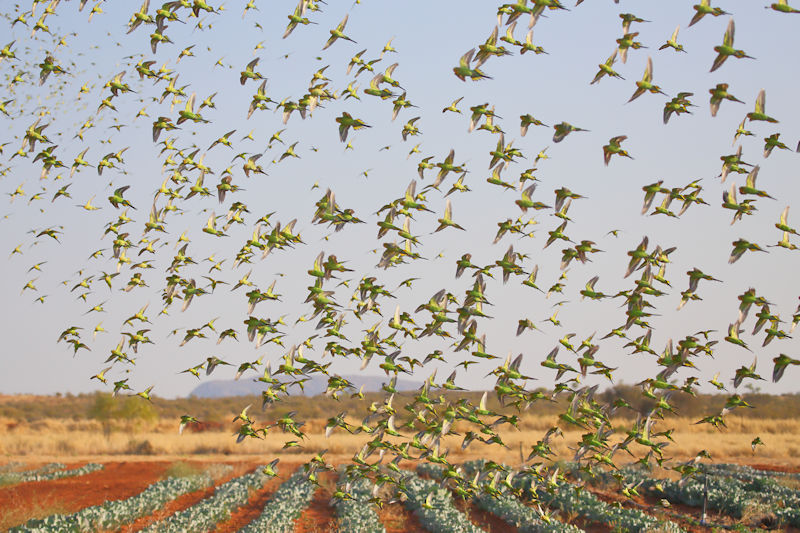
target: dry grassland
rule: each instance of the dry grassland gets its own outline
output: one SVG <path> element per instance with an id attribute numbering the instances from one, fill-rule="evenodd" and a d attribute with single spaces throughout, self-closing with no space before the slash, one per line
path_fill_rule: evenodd
<path id="1" fill-rule="evenodd" d="M 264 440 L 249 439 L 236 445 L 233 429 L 179 434 L 174 420 L 122 422 L 111 428 L 93 420 L 67 421 L 48 419 L 30 423 L 0 419 L 0 457 L 6 460 L 20 460 L 25 462 L 59 460 L 119 460 L 126 457 L 167 459 L 192 458 L 206 460 L 221 458 L 291 455 L 298 460 L 327 449 L 330 459 L 346 461 L 371 437 L 363 434 L 351 435 L 338 429 L 328 440 L 324 434 L 325 419 L 309 420 L 303 428 L 308 433 L 302 448 L 283 449 L 283 443 L 292 437 L 273 427 Z M 672 437 L 674 441 L 665 448 L 665 455 L 679 459 L 693 458 L 701 449 L 711 453 L 715 461 L 774 464 L 789 466 L 800 466 L 800 420 L 743 418 L 734 416 L 727 419 L 728 428 L 720 431 L 705 424 L 696 426 L 695 419 L 675 418 L 664 421 L 656 426 L 657 431 L 675 428 Z M 500 433 L 508 448 L 474 442 L 465 450 L 461 449 L 462 436 L 451 435 L 443 440 L 443 448 L 449 449 L 449 457 L 458 461 L 476 458 L 488 458 L 513 464 L 519 464 L 521 453 L 527 456 L 531 447 L 556 420 L 551 416 L 526 416 L 520 419 L 519 430 L 503 427 Z M 559 459 L 571 459 L 583 430 L 564 428 L 564 437 L 551 440 L 551 446 Z M 767 444 L 752 451 L 750 443 L 757 435 Z M 621 451 L 615 458 L 626 463 L 632 458 Z M 630 427 L 631 420 L 614 420 L 619 427 Z M 466 426 L 455 425 L 454 430 L 462 434 Z M 644 452 L 634 444 L 630 449 L 635 453 Z"/>

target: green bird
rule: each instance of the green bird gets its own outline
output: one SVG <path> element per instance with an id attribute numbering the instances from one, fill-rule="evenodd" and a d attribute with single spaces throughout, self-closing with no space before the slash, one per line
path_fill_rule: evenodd
<path id="1" fill-rule="evenodd" d="M 706 15 L 711 15 L 715 17 L 728 14 L 720 8 L 710 6 L 710 0 L 701 0 L 701 3 L 692 7 L 696 12 L 689 24 L 690 27 L 701 20 Z"/>
<path id="2" fill-rule="evenodd" d="M 378 97 L 384 100 L 390 98 L 395 95 L 388 89 L 381 89 L 379 85 L 386 80 L 384 73 L 379 73 L 371 80 L 368 88 L 363 91 L 364 93 L 369 95 Z"/>
<path id="3" fill-rule="evenodd" d="M 528 113 L 520 116 L 521 125 L 520 123 L 521 131 L 521 135 L 524 137 L 526 134 L 530 125 L 547 127 L 548 126 Z"/>
<path id="4" fill-rule="evenodd" d="M 650 208 L 657 193 L 664 193 L 669 194 L 671 190 L 662 187 L 663 180 L 659 180 L 658 182 L 642 187 L 642 189 L 645 193 L 645 197 L 641 214 L 645 214 Z"/>
<path id="5" fill-rule="evenodd" d="M 454 164 L 455 150 L 451 149 L 444 161 L 434 164 L 435 167 L 439 168 L 436 179 L 431 186 L 433 188 L 438 188 L 445 178 L 450 172 L 461 173 L 465 173 L 464 164 Z"/>
<path id="6" fill-rule="evenodd" d="M 350 129 L 357 130 L 366 127 L 371 127 L 360 119 L 354 119 L 348 112 L 343 112 L 341 117 L 337 117 L 336 121 L 339 125 L 339 134 L 341 142 L 346 142 L 347 136 Z"/>
<path id="7" fill-rule="evenodd" d="M 600 69 L 594 78 L 590 83 L 590 85 L 599 82 L 603 77 L 607 75 L 616 78 L 624 80 L 622 76 L 615 71 L 614 71 L 612 67 L 616 60 L 618 49 L 615 49 L 614 51 L 604 63 L 598 65 L 599 69 Z"/>
<path id="8" fill-rule="evenodd" d="M 297 7 L 295 8 L 294 12 L 287 16 L 290 21 L 284 33 L 282 38 L 286 39 L 299 24 L 307 25 L 313 23 L 307 18 L 305 18 L 306 9 L 309 4 L 308 0 L 300 0 Z"/>
<path id="9" fill-rule="evenodd" d="M 752 204 L 753 200 L 749 199 L 739 203 L 737 199 L 735 184 L 732 183 L 729 191 L 723 191 L 723 200 L 722 207 L 728 209 L 735 211 L 731 224 L 735 223 L 737 220 L 741 220 L 744 215 L 752 215 L 756 209 Z"/>
<path id="10" fill-rule="evenodd" d="M 196 93 L 192 93 L 192 94 L 186 103 L 184 110 L 179 111 L 179 118 L 177 121 L 178 126 L 187 120 L 190 120 L 195 123 L 201 122 L 204 123 L 208 123 L 209 121 L 203 118 L 199 113 L 195 113 L 194 110 L 195 101 L 196 97 Z"/>
<path id="11" fill-rule="evenodd" d="M 216 140 L 209 146 L 208 150 L 209 150 L 218 144 L 232 148 L 231 142 L 229 138 L 236 130 L 231 130 Z"/>
<path id="12" fill-rule="evenodd" d="M 647 65 L 643 76 L 641 80 L 636 82 L 637 89 L 636 90 L 628 101 L 631 102 L 646 92 L 664 94 L 665 94 L 660 88 L 659 86 L 652 84 L 653 66 L 651 57 L 648 57 Z"/>
<path id="13" fill-rule="evenodd" d="M 755 373 L 755 369 L 757 364 L 757 356 L 749 367 L 743 366 L 736 370 L 735 375 L 733 382 L 734 389 L 738 387 L 744 379 L 763 380 L 762 377 Z"/>
<path id="14" fill-rule="evenodd" d="M 471 68 L 470 65 L 475 49 L 473 48 L 467 52 L 460 58 L 458 66 L 453 68 L 454 74 L 462 81 L 466 81 L 466 78 L 470 78 L 473 81 L 477 81 L 481 79 L 492 79 L 477 68 Z"/>
<path id="15" fill-rule="evenodd" d="M 215 9 L 207 4 L 204 0 L 193 0 L 193 3 L 191 7 L 192 12 L 194 17 L 198 17 L 201 10 L 212 13 L 216 13 Z M 182 4 L 185 2 L 181 0 L 177 3 Z"/>
<path id="16" fill-rule="evenodd" d="M 154 24 L 155 20 L 148 14 L 150 0 L 145 0 L 140 8 L 140 9 L 131 16 L 131 20 L 129 24 L 128 34 L 133 31 L 143 23 L 150 24 Z"/>
<path id="17" fill-rule="evenodd" d="M 278 476 L 278 470 L 274 467 L 276 467 L 280 459 L 275 459 L 264 466 L 261 472 L 265 475 L 272 477 Z"/>
<path id="18" fill-rule="evenodd" d="M 259 56 L 247 64 L 245 70 L 240 72 L 240 84 L 244 85 L 247 80 L 251 79 L 255 80 L 260 79 L 264 79 L 262 74 L 259 73 L 254 70 L 260 59 Z"/>
<path id="19" fill-rule="evenodd" d="M 523 55 L 527 52 L 530 51 L 537 55 L 542 54 L 548 54 L 542 47 L 538 45 L 534 45 L 532 41 L 533 34 L 533 30 L 532 28 L 527 32 L 525 42 L 521 42 L 518 44 L 520 48 L 520 54 Z M 504 47 L 500 47 L 501 49 Z"/>
<path id="20" fill-rule="evenodd" d="M 728 262 L 731 264 L 735 262 L 747 251 L 759 251 L 766 252 L 766 250 L 763 250 L 758 244 L 749 242 L 749 241 L 742 239 L 732 242 L 733 248 Z"/>
<path id="21" fill-rule="evenodd" d="M 718 54 L 713 63 L 710 72 L 713 72 L 719 68 L 725 61 L 728 57 L 733 56 L 737 58 L 749 58 L 753 59 L 753 57 L 748 55 L 742 50 L 735 49 L 733 46 L 734 42 L 735 27 L 733 18 L 731 18 L 725 32 L 722 45 L 715 46 L 714 49 Z"/>
<path id="22" fill-rule="evenodd" d="M 561 122 L 561 123 L 554 125 L 555 133 L 553 137 L 553 142 L 558 143 L 562 141 L 569 133 L 574 132 L 579 132 L 581 131 L 586 132 L 591 131 L 582 128 L 576 127 L 566 122 Z"/>
<path id="23" fill-rule="evenodd" d="M 515 203 L 525 214 L 529 208 L 537 210 L 551 208 L 549 206 L 537 201 L 535 203 L 532 199 L 532 196 L 535 191 L 537 184 L 533 183 L 521 192 L 521 198 L 515 201 Z"/>
<path id="24" fill-rule="evenodd" d="M 586 284 L 584 289 L 580 291 L 582 298 L 587 297 L 593 300 L 599 300 L 607 297 L 607 295 L 601 292 L 598 292 L 593 289 L 595 285 L 599 279 L 599 276 L 593 276 Z"/>
<path id="25" fill-rule="evenodd" d="M 436 220 L 440 223 L 438 227 L 435 231 L 434 229 L 434 233 L 442 230 L 449 227 L 453 227 L 457 229 L 464 230 L 464 228 L 458 224 L 452 221 L 452 207 L 451 200 L 448 198 L 446 201 L 445 211 L 443 217 Z"/>
<path id="26" fill-rule="evenodd" d="M 690 92 L 679 92 L 678 95 L 665 104 L 663 115 L 663 121 L 666 125 L 673 113 L 678 116 L 684 113 L 692 114 L 688 109 L 688 107 L 694 107 L 688 99 L 688 97 L 694 94 Z"/>
<path id="27" fill-rule="evenodd" d="M 780 133 L 774 133 L 768 137 L 764 138 L 765 143 L 763 156 L 766 158 L 771 154 L 773 149 L 777 148 L 791 151 L 791 149 L 779 140 Z"/>
<path id="28" fill-rule="evenodd" d="M 0 51 L 0 63 L 5 59 L 17 59 L 14 51 L 10 48 L 15 44 L 14 40 L 3 47 Z"/>
<path id="29" fill-rule="evenodd" d="M 729 83 L 720 83 L 708 91 L 711 95 L 710 104 L 710 108 L 712 117 L 715 117 L 719 109 L 722 100 L 727 100 L 741 103 L 745 103 L 728 92 Z"/>
<path id="30" fill-rule="evenodd" d="M 39 86 L 43 85 L 51 73 L 58 74 L 63 74 L 67 72 L 59 66 L 55 64 L 55 59 L 51 54 L 47 54 L 43 62 L 38 65 L 41 68 L 40 73 Z"/>
<path id="31" fill-rule="evenodd" d="M 786 354 L 781 354 L 773 359 L 774 367 L 772 377 L 773 382 L 779 381 L 782 377 L 786 369 L 790 365 L 800 365 L 800 360 L 795 359 L 785 355 Z"/>
<path id="32" fill-rule="evenodd" d="M 567 225 L 567 221 L 562 222 L 555 230 L 549 231 L 549 237 L 544 247 L 545 249 L 556 240 L 563 240 L 569 242 L 574 242 L 567 236 L 563 232 Z"/>
<path id="33" fill-rule="evenodd" d="M 128 378 L 124 379 L 116 382 L 114 382 L 114 389 L 112 393 L 112 397 L 115 397 L 119 391 L 120 390 L 131 390 L 131 386 L 127 385 Z"/>
<path id="34" fill-rule="evenodd" d="M 50 125 L 48 124 L 38 126 L 41 118 L 37 118 L 37 120 L 30 126 L 26 130 L 23 138 L 21 150 L 24 151 L 29 146 L 32 151 L 35 150 L 35 144 L 37 141 L 43 143 L 50 143 L 50 141 L 42 132 Z"/>
<path id="35" fill-rule="evenodd" d="M 179 434 L 182 434 L 187 425 L 191 423 L 200 423 L 195 417 L 188 415 L 181 415 L 181 421 L 179 427 Z"/>
<path id="36" fill-rule="evenodd" d="M 756 181 L 760 167 L 756 165 L 747 176 L 746 182 L 745 186 L 739 187 L 739 193 L 745 195 L 755 195 L 759 197 L 774 199 L 773 197 L 769 195 L 766 191 L 757 189 L 756 186 Z"/>
<path id="37" fill-rule="evenodd" d="M 788 220 L 789 206 L 786 206 L 781 215 L 779 222 L 774 224 L 776 228 L 784 232 L 789 233 L 795 235 L 800 235 L 796 230 L 788 225 Z"/>
<path id="38" fill-rule="evenodd" d="M 608 145 L 603 145 L 604 163 L 607 167 L 612 156 L 617 155 L 626 157 L 633 159 L 628 153 L 627 151 L 621 148 L 621 143 L 628 138 L 624 135 L 623 135 L 611 138 Z"/>
<path id="39" fill-rule="evenodd" d="M 639 35 L 638 31 L 633 33 L 625 33 L 622 38 L 615 40 L 618 44 L 618 48 L 622 62 L 626 64 L 628 50 L 632 48 L 633 49 L 646 48 L 642 44 L 634 39 Z"/>
<path id="40" fill-rule="evenodd" d="M 755 110 L 751 112 L 746 115 L 747 119 L 754 121 L 764 121 L 776 124 L 779 121 L 765 114 L 765 90 L 761 89 L 757 97 L 755 105 Z"/>
<path id="41" fill-rule="evenodd" d="M 153 122 L 153 142 L 157 142 L 162 130 L 169 131 L 169 130 L 180 129 L 174 124 L 173 124 L 171 118 L 160 116 L 157 120 Z"/>
<path id="42" fill-rule="evenodd" d="M 0 112 L 7 116 L 11 116 L 6 106 L 11 103 L 15 101 L 14 99 L 8 99 L 10 100 L 0 101 Z M 0 153 L 2 153 L 2 148 L 5 144 L 1 145 L 0 146 Z"/>
<path id="43" fill-rule="evenodd" d="M 164 22 L 165 19 L 161 19 L 157 21 L 157 27 L 156 31 L 150 34 L 150 39 L 151 49 L 154 55 L 157 53 L 158 44 L 167 43 L 172 43 L 171 39 L 163 33 L 166 28 L 166 24 Z"/>
<path id="44" fill-rule="evenodd" d="M 355 41 L 343 33 L 348 20 L 349 15 L 345 15 L 343 19 L 335 29 L 329 30 L 331 36 L 328 40 L 324 46 L 322 50 L 325 50 L 329 47 L 338 39 L 343 39 L 355 43 Z"/>
<path id="45" fill-rule="evenodd" d="M 755 134 L 750 131 L 745 129 L 745 125 L 748 118 L 744 118 L 737 128 L 734 137 L 733 144 L 735 144 L 739 137 L 743 135 L 746 136 L 754 136 Z"/>
<path id="46" fill-rule="evenodd" d="M 242 167 L 247 177 L 249 178 L 250 172 L 267 175 L 261 166 L 257 164 L 257 160 L 263 155 L 261 154 L 255 154 L 257 155 L 250 156 Z"/>
<path id="47" fill-rule="evenodd" d="M 778 12 L 785 13 L 800 13 L 800 10 L 793 8 L 788 4 L 788 0 L 780 0 L 776 3 L 773 3 L 765 7 L 767 9 L 771 9 Z"/>
<path id="48" fill-rule="evenodd" d="M 680 26 L 677 26 L 670 38 L 662 45 L 659 47 L 659 51 L 667 48 L 671 48 L 679 52 L 687 52 L 682 45 L 677 43 L 678 34 L 679 32 Z"/>
<path id="49" fill-rule="evenodd" d="M 155 386 L 151 386 L 149 387 L 143 391 L 136 393 L 135 395 L 149 401 L 152 401 L 150 394 L 150 393 L 154 387 Z"/>
<path id="50" fill-rule="evenodd" d="M 112 204 L 111 205 L 118 209 L 120 205 L 136 209 L 127 199 L 123 198 L 123 194 L 131 187 L 128 185 L 115 189 L 113 195 L 108 197 L 108 201 Z"/>
<path id="51" fill-rule="evenodd" d="M 498 34 L 499 27 L 495 26 L 492 32 L 483 44 L 479 45 L 477 54 L 475 56 L 475 67 L 478 68 L 492 56 L 501 57 L 505 55 L 511 55 L 511 53 L 502 46 L 497 46 Z"/>

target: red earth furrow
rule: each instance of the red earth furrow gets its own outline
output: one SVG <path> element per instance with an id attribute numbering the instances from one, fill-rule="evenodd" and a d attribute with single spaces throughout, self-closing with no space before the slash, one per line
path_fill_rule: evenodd
<path id="1" fill-rule="evenodd" d="M 142 517 L 118 530 L 121 533 L 131 533 L 139 531 L 150 525 L 171 515 L 186 509 L 196 504 L 203 499 L 212 495 L 216 487 L 226 482 L 235 477 L 243 474 L 252 469 L 252 464 L 239 464 L 233 465 L 233 471 L 221 478 L 216 480 L 213 485 L 201 490 L 184 494 L 169 502 L 163 507 L 154 513 L 145 517 Z"/>
<path id="2" fill-rule="evenodd" d="M 476 505 L 461 498 L 455 497 L 453 499 L 455 507 L 460 511 L 464 513 L 472 523 L 488 532 L 499 532 L 518 533 L 518 528 L 506 522 L 494 514 L 478 508 Z"/>
<path id="3" fill-rule="evenodd" d="M 409 511 L 400 503 L 386 504 L 378 513 L 380 521 L 384 526 L 387 533 L 427 533 L 427 529 L 423 528 L 416 515 Z"/>
<path id="4" fill-rule="evenodd" d="M 103 469 L 85 475 L 45 481 L 28 482 L 0 488 L 0 530 L 21 524 L 30 519 L 41 518 L 56 513 L 68 514 L 90 506 L 99 505 L 109 500 L 116 500 L 128 498 L 137 494 L 159 479 L 170 463 L 166 462 L 151 462 L 143 463 L 122 462 L 118 463 L 106 463 Z M 70 464 L 71 469 L 83 464 Z"/>
<path id="5" fill-rule="evenodd" d="M 332 494 L 332 487 L 335 487 L 337 474 L 333 472 L 324 472 L 317 475 L 321 486 L 316 491 L 312 500 L 309 505 L 298 518 L 295 523 L 295 533 L 320 533 L 338 530 L 335 511 L 334 507 L 329 505 Z"/>
<path id="6" fill-rule="evenodd" d="M 232 513 L 230 519 L 218 525 L 213 533 L 235 533 L 254 520 L 260 515 L 264 507 L 281 484 L 286 481 L 298 466 L 297 464 L 286 464 L 281 461 L 278 471 L 278 475 L 267 483 L 263 488 L 254 492 L 247 504 Z"/>

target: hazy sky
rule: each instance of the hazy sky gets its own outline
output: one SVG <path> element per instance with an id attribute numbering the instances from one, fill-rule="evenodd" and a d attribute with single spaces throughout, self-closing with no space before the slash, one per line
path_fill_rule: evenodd
<path id="1" fill-rule="evenodd" d="M 595 341 L 626 321 L 622 298 L 581 302 L 580 289 L 597 274 L 596 290 L 611 294 L 634 287 L 641 271 L 623 279 L 630 251 L 647 235 L 651 246 L 677 247 L 665 272 L 672 285 L 654 303 L 652 347 L 660 353 L 669 337 L 676 341 L 701 330 L 715 330 L 715 356 L 696 359 L 697 371 L 683 369 L 676 377 L 698 376 L 704 384 L 717 372 L 729 384 L 736 368 L 758 359 L 762 391 L 797 392 L 800 368 L 789 368 L 781 383 L 771 384 L 772 358 L 782 353 L 799 358 L 797 340 L 775 340 L 763 349 L 764 332 L 751 336 L 757 308 L 752 309 L 741 334 L 753 353 L 723 341 L 728 325 L 738 318 L 738 296 L 751 287 L 770 301 L 788 333 L 798 300 L 798 252 L 772 247 L 782 236 L 773 224 L 798 195 L 797 152 L 778 150 L 763 159 L 764 138 L 776 132 L 793 149 L 800 138 L 796 92 L 798 73 L 784 53 L 800 46 L 796 18 L 764 9 L 765 2 L 719 2 L 736 20 L 735 46 L 758 59 L 729 58 L 719 70 L 708 73 L 730 17 L 706 17 L 689 29 L 693 2 L 588 1 L 567 11 L 547 11 L 534 27 L 533 38 L 548 54 L 525 53 L 490 59 L 480 68 L 493 79 L 463 83 L 451 72 L 463 53 L 483 43 L 497 24 L 497 4 L 482 2 L 365 2 L 327 3 L 286 39 L 281 39 L 293 2 L 263 2 L 242 17 L 245 1 L 227 1 L 223 12 L 190 18 L 165 30 L 174 44 L 160 44 L 154 56 L 149 46 L 150 25 L 125 34 L 133 2 L 104 3 L 89 23 L 90 5 L 78 13 L 78 2 L 63 2 L 47 22 L 55 38 L 66 37 L 53 54 L 67 73 L 38 86 L 39 64 L 55 40 L 42 32 L 30 39 L 33 17 L 5 31 L 20 60 L 0 63 L 9 116 L 0 116 L 2 191 L 11 195 L 20 185 L 26 194 L 0 201 L 0 251 L 23 250 L 5 260 L 0 285 L 3 297 L 0 393 L 82 392 L 103 388 L 93 376 L 119 340 L 122 322 L 148 302 L 152 344 L 142 347 L 128 377 L 120 364 L 107 374 L 115 381 L 127 376 L 136 391 L 154 384 L 154 395 L 183 396 L 199 383 L 192 375 L 178 373 L 213 355 L 235 364 L 263 357 L 276 363 L 287 350 L 272 344 L 255 349 L 245 336 L 246 295 L 223 284 L 181 314 L 179 301 L 158 317 L 166 269 L 182 232 L 191 238 L 188 252 L 198 263 L 180 271 L 202 284 L 211 264 L 202 258 L 228 259 L 213 277 L 233 284 L 252 268 L 251 279 L 264 291 L 274 279 L 283 302 L 260 302 L 254 315 L 274 318 L 287 314 L 286 348 L 314 334 L 314 323 L 293 323 L 312 308 L 303 302 L 313 278 L 306 274 L 320 250 L 348 263 L 350 284 L 336 289 L 336 300 L 345 308 L 361 277 L 373 275 L 398 297 L 382 302 L 384 337 L 396 304 L 409 313 L 443 287 L 462 300 L 474 278 L 454 279 L 455 261 L 467 252 L 479 266 L 495 262 L 513 243 L 526 272 L 539 265 L 538 285 L 545 290 L 559 279 L 562 242 L 543 249 L 549 233 L 561 223 L 550 208 L 525 215 L 536 219 L 533 239 L 509 235 L 492 245 L 498 222 L 524 214 L 514 203 L 521 194 L 485 182 L 498 135 L 468 130 L 470 106 L 494 105 L 498 124 L 524 157 L 503 170 L 502 177 L 513 184 L 544 148 L 548 157 L 537 162 L 535 199 L 553 206 L 556 188 L 566 187 L 586 198 L 572 202 L 566 232 L 573 241 L 592 240 L 600 250 L 587 264 L 572 262 L 563 294 L 549 297 L 520 284 L 524 277 L 487 279 L 488 318 L 478 322 L 491 354 L 525 353 L 522 371 L 539 379 L 529 386 L 552 386 L 554 374 L 538 364 L 566 333 L 578 343 L 596 331 Z M 166 215 L 168 235 L 161 235 L 153 269 L 142 271 L 149 287 L 122 292 L 132 270 L 123 268 L 111 291 L 99 277 L 117 270 L 103 226 L 121 214 L 105 200 L 115 188 L 130 184 L 129 238 L 137 244 L 156 191 L 170 171 L 161 171 L 165 156 L 152 141 L 152 122 L 161 115 L 175 119 L 183 104 L 157 103 L 166 83 L 139 80 L 134 66 L 142 58 L 171 69 L 199 102 L 216 91 L 215 108 L 200 111 L 210 124 L 185 123 L 170 136 L 186 156 L 197 146 L 214 172 L 204 182 L 213 192 L 223 169 L 232 165 L 234 181 L 244 189 L 220 205 L 215 196 L 177 201 L 183 213 Z M 416 214 L 410 229 L 421 241 L 417 250 L 424 258 L 385 271 L 376 268 L 384 243 L 401 238 L 376 239 L 377 209 L 402 195 L 413 179 L 419 192 L 436 177 L 431 169 L 420 182 L 416 166 L 424 156 L 440 163 L 453 147 L 456 163 L 466 163 L 469 194 L 452 193 L 453 219 L 468 231 L 450 229 L 431 235 L 444 211 L 446 193 L 457 177 L 450 173 L 440 190 L 424 194 L 432 213 Z M 757 185 L 776 199 L 758 198 L 755 214 L 731 226 L 732 212 L 720 207 L 722 192 L 745 178 L 735 174 L 720 184 L 721 155 L 734 154 L 733 134 L 763 87 L 766 91 L 766 112 L 781 122 L 748 124 L 755 136 L 740 138 L 744 161 L 761 166 Z M 340 94 L 352 81 L 361 99 L 326 101 L 304 120 L 295 112 L 284 127 L 274 104 L 246 119 L 249 103 L 260 82 L 239 83 L 239 72 L 256 56 L 274 102 L 302 97 L 314 72 L 327 65 L 328 88 Z M 304 243 L 232 270 L 233 256 L 251 234 L 257 218 L 273 211 L 271 222 L 295 219 Z M 374 66 L 376 74 L 397 61 L 394 75 L 413 104 L 392 121 L 392 103 L 362 93 L 374 74 L 345 74 L 349 58 L 365 48 L 364 60 L 377 59 L 389 38 L 398 53 L 388 53 Z M 16 156 L 25 132 L 44 108 L 46 132 L 67 168 L 84 148 L 91 166 L 69 178 L 69 169 L 54 169 L 40 181 L 41 163 Z M 640 214 L 645 185 L 661 180 L 668 189 L 699 180 L 707 206 L 693 205 L 680 219 Z M 615 381 L 637 382 L 658 372 L 654 356 L 631 353 L 617 337 L 601 341 L 597 358 L 614 368 Z M 620 13 L 632 12 L 649 22 L 632 24 L 644 46 L 613 66 L 623 77 L 588 85 L 622 35 Z M 335 233 L 311 222 L 317 202 L 330 186 L 339 204 L 366 222 Z M 443 350 L 447 362 L 418 369 L 413 377 L 424 380 L 435 367 L 445 377 L 468 352 L 453 353 L 450 340 L 404 341 L 403 353 L 421 359 L 433 349 Z M 234 200 L 246 203 L 251 213 L 222 240 L 201 232 L 211 211 L 222 216 Z M 185 331 L 216 317 L 217 331 L 236 327 L 240 340 L 216 344 L 215 335 L 178 347 Z M 267 174 L 245 177 L 236 153 L 261 154 L 273 132 L 286 129 L 260 160 Z M 458 385 L 476 388 L 493 386 L 485 376 L 497 362 L 481 362 L 458 372 Z M 694 266 L 724 282 L 700 282 L 697 300 L 675 311 Z M 662 123 L 664 103 L 681 91 L 692 92 L 693 112 Z M 118 110 L 96 110 L 109 91 L 103 85 L 121 71 L 134 91 L 111 100 Z M 648 93 L 627 104 L 650 56 L 654 65 L 653 81 L 670 97 Z M 346 111 L 372 127 L 349 133 L 353 151 L 339 141 L 336 118 Z M 744 104 L 725 101 L 715 119 L 709 115 L 709 88 L 724 82 Z M 81 339 L 92 348 L 73 357 L 70 347 L 55 339 L 70 324 L 83 327 Z M 353 345 L 382 317 L 370 315 L 361 322 L 349 312 L 345 332 Z M 729 266 L 731 243 L 741 237 L 762 245 L 769 253 L 751 253 Z M 604 167 L 601 147 L 620 134 L 632 159 L 616 158 Z M 124 163 L 99 175 L 93 167 L 105 154 L 126 148 Z M 345 33 L 357 42 L 338 41 L 323 53 L 322 46 L 345 14 L 350 14 Z M 564 121 L 586 129 L 554 145 L 552 125 Z M 686 53 L 658 49 L 678 26 Z M 528 112 L 546 124 L 520 136 L 519 116 Z M 338 358 L 330 369 L 343 373 L 358 371 L 360 360 Z M 69 289 L 87 276 L 95 278 L 85 302 Z M 415 116 L 422 134 L 402 141 L 402 125 Z M 531 318 L 541 329 L 515 336 L 518 319 Z M 56 224 L 65 226 L 59 242 L 35 234 Z M 233 128 L 233 149 L 209 144 Z M 513 35 L 524 42 L 529 18 L 521 17 Z M 297 157 L 271 164 L 295 141 Z M 230 379 L 235 371 L 224 367 L 205 379 Z M 461 115 L 441 111 L 459 96 Z M 327 340 L 319 337 L 311 354 L 319 360 Z M 560 301 L 559 328 L 546 321 Z M 558 360 L 575 366 L 575 356 L 562 348 Z M 88 119 L 95 123 L 81 139 L 73 137 Z M 52 197 L 69 182 L 72 199 Z M 181 50 L 191 45 L 194 56 L 175 62 Z M 395 289 L 401 280 L 418 277 L 412 288 Z M 92 331 L 100 320 L 107 331 L 92 341 Z M 92 196 L 98 212 L 78 209 Z M 18 71 L 28 72 L 23 82 L 8 87 Z M 789 224 L 800 225 L 800 209 L 790 213 Z M 106 313 L 84 313 L 103 301 Z M 108 249 L 102 259 L 87 259 L 100 248 Z M 376 357 L 365 372 L 380 374 Z M 587 376 L 585 383 L 604 383 L 603 377 Z M 430 316 L 421 312 L 414 317 L 421 326 Z M 33 278 L 37 290 L 19 291 Z M 133 119 L 142 107 L 149 116 Z M 252 130 L 255 141 L 240 140 Z M 42 261 L 41 272 L 27 270 Z M 634 326 L 631 338 L 645 333 Z M 198 172 L 184 173 L 194 183 Z M 19 14 L 8 6 L 11 21 Z"/>

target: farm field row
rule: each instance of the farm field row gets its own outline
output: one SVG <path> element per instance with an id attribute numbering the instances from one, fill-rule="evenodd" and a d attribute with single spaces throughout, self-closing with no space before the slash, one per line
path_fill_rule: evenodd
<path id="1" fill-rule="evenodd" d="M 666 478 L 659 479 L 631 466 L 622 469 L 625 486 L 638 488 L 629 499 L 623 498 L 611 476 L 602 476 L 577 491 L 576 476 L 549 486 L 549 491 L 540 490 L 538 505 L 525 498 L 526 475 L 479 475 L 482 462 L 472 461 L 449 469 L 425 462 L 415 471 L 402 470 L 407 499 L 378 508 L 372 504 L 373 498 L 386 494 L 368 480 L 349 478 L 344 470 L 339 473 L 281 461 L 275 477 L 262 473 L 263 465 L 149 462 L 110 463 L 81 475 L 18 483 L 0 488 L 0 529 L 18 532 L 131 531 L 161 532 L 182 531 L 250 532 L 340 531 L 372 533 L 403 531 L 518 531 L 522 532 L 637 531 L 711 531 L 700 523 L 703 482 L 701 477 L 682 484 Z M 762 470 L 746 466 L 724 464 L 709 466 L 708 524 L 745 531 L 760 526 L 786 531 L 799 531 L 800 474 Z M 478 474 L 474 481 L 485 488 L 474 497 L 463 498 L 448 484 L 441 483 L 442 476 L 472 478 Z M 28 470 L 34 472 L 53 470 L 51 465 Z M 568 473 L 570 464 L 561 464 Z"/>

